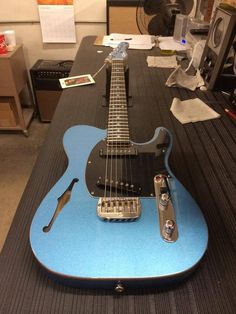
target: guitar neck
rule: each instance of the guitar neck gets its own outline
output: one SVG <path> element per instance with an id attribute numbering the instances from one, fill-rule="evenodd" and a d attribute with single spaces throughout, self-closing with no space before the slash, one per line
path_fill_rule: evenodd
<path id="1" fill-rule="evenodd" d="M 126 96 L 125 76 L 124 71 L 124 64 L 123 60 L 112 60 L 111 77 L 110 93 L 109 106 L 108 125 L 107 138 L 107 146 L 113 146 L 126 147 L 130 145 L 130 137 L 128 121 L 127 101 Z"/>

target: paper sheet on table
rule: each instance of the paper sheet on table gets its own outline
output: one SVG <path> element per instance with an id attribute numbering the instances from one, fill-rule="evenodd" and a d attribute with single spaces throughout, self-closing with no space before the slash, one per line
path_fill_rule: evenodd
<path id="1" fill-rule="evenodd" d="M 206 120 L 218 118 L 220 117 L 220 114 L 219 114 L 211 108 L 200 99 L 199 98 L 184 100 L 186 101 L 182 101 L 178 98 L 174 98 L 172 102 L 172 104 L 170 110 L 177 119 L 183 124 L 191 122 L 205 121 Z"/>
<path id="2" fill-rule="evenodd" d="M 190 47 L 187 43 L 185 44 L 181 44 L 175 41 L 172 36 L 168 37 L 164 37 L 160 36 L 159 38 L 158 36 L 159 48 L 162 50 L 170 50 L 181 51 L 189 49 Z"/>
<path id="3" fill-rule="evenodd" d="M 125 34 L 113 33 L 111 34 L 103 37 L 103 42 L 101 43 L 105 46 L 109 46 L 113 48 L 117 47 L 117 45 L 121 42 L 125 42 L 129 43 L 129 49 L 148 49 L 146 50 L 152 49 L 155 45 L 153 38 L 153 36 L 149 35 L 141 35 Z"/>
<path id="4" fill-rule="evenodd" d="M 148 56 L 147 59 L 148 67 L 152 67 L 167 68 L 175 68 L 177 65 L 176 56 Z"/>

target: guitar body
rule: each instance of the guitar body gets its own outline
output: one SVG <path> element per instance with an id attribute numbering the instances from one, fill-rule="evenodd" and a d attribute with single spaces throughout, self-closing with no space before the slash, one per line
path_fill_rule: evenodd
<path id="1" fill-rule="evenodd" d="M 33 219 L 30 232 L 30 241 L 33 252 L 39 263 L 56 279 L 65 283 L 81 287 L 115 288 L 118 292 L 127 287 L 133 287 L 153 285 L 161 285 L 166 282 L 178 280 L 184 277 L 193 270 L 202 258 L 207 248 L 208 234 L 206 223 L 199 208 L 190 195 L 172 173 L 168 165 L 168 157 L 171 150 L 172 141 L 170 133 L 164 128 L 157 128 L 153 138 L 148 143 L 140 144 L 131 142 L 135 152 L 130 158 L 115 155 L 107 159 L 101 150 L 107 131 L 88 126 L 74 126 L 65 133 L 63 144 L 69 161 L 67 169 L 64 174 L 43 200 Z M 116 175 L 116 180 L 125 183 L 129 181 L 125 174 L 131 175 L 127 169 L 133 169 L 132 179 L 135 187 L 134 191 L 128 190 L 127 194 L 133 194 L 140 199 L 141 213 L 139 218 L 132 220 L 125 220 L 101 219 L 97 213 L 98 200 L 104 193 L 104 185 L 96 183 L 107 171 Z M 178 227 L 178 238 L 172 242 L 165 241 L 161 235 L 158 208 L 158 197 L 155 193 L 153 178 L 157 173 L 167 173 L 171 177 L 170 182 L 171 199 L 174 207 L 176 223 Z M 118 183 L 116 187 L 109 186 L 111 195 L 122 193 L 123 185 Z M 69 189 L 69 195 L 63 203 L 59 201 Z M 116 166 L 112 168 L 108 165 L 113 161 Z M 55 215 L 56 209 L 60 203 L 60 207 Z"/>

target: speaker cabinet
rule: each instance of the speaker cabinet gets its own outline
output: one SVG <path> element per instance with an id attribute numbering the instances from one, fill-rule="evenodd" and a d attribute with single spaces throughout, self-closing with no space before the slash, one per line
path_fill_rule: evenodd
<path id="1" fill-rule="evenodd" d="M 236 30 L 236 9 L 229 7 L 217 7 L 211 25 L 206 43 L 201 60 L 200 65 L 200 72 L 205 81 L 206 87 L 210 90 L 216 90 L 233 91 L 236 87 L 236 76 L 233 69 L 234 67 L 234 62 L 232 62 L 232 66 L 226 67 L 226 61 L 229 54 L 229 51 L 233 44 L 235 38 Z"/>
<path id="2" fill-rule="evenodd" d="M 35 90 L 35 95 L 37 102 L 40 120 L 43 122 L 49 122 L 51 121 L 58 103 L 61 95 L 62 90 Z"/>
<path id="3" fill-rule="evenodd" d="M 62 92 L 62 89 L 58 79 L 68 77 L 72 66 L 73 62 L 72 60 L 45 60 L 39 59 L 30 70 L 30 72 L 35 100 L 37 107 L 40 119 L 43 122 L 49 122 L 51 121 L 58 102 Z"/>

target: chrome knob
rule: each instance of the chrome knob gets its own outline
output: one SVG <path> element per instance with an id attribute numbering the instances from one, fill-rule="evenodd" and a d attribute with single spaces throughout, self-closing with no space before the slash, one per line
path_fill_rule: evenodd
<path id="1" fill-rule="evenodd" d="M 168 201 L 169 203 L 170 198 L 168 193 L 165 193 L 161 194 L 160 200 L 160 204 L 163 210 L 164 209 L 168 206 Z"/>
<path id="2" fill-rule="evenodd" d="M 116 284 L 114 291 L 115 289 L 115 292 L 120 294 L 124 292 L 124 290 L 125 290 L 123 285 L 119 282 Z"/>
<path id="3" fill-rule="evenodd" d="M 165 224 L 164 225 L 164 231 L 167 236 L 170 237 L 172 236 L 175 226 L 175 222 L 172 220 L 166 220 Z"/>

